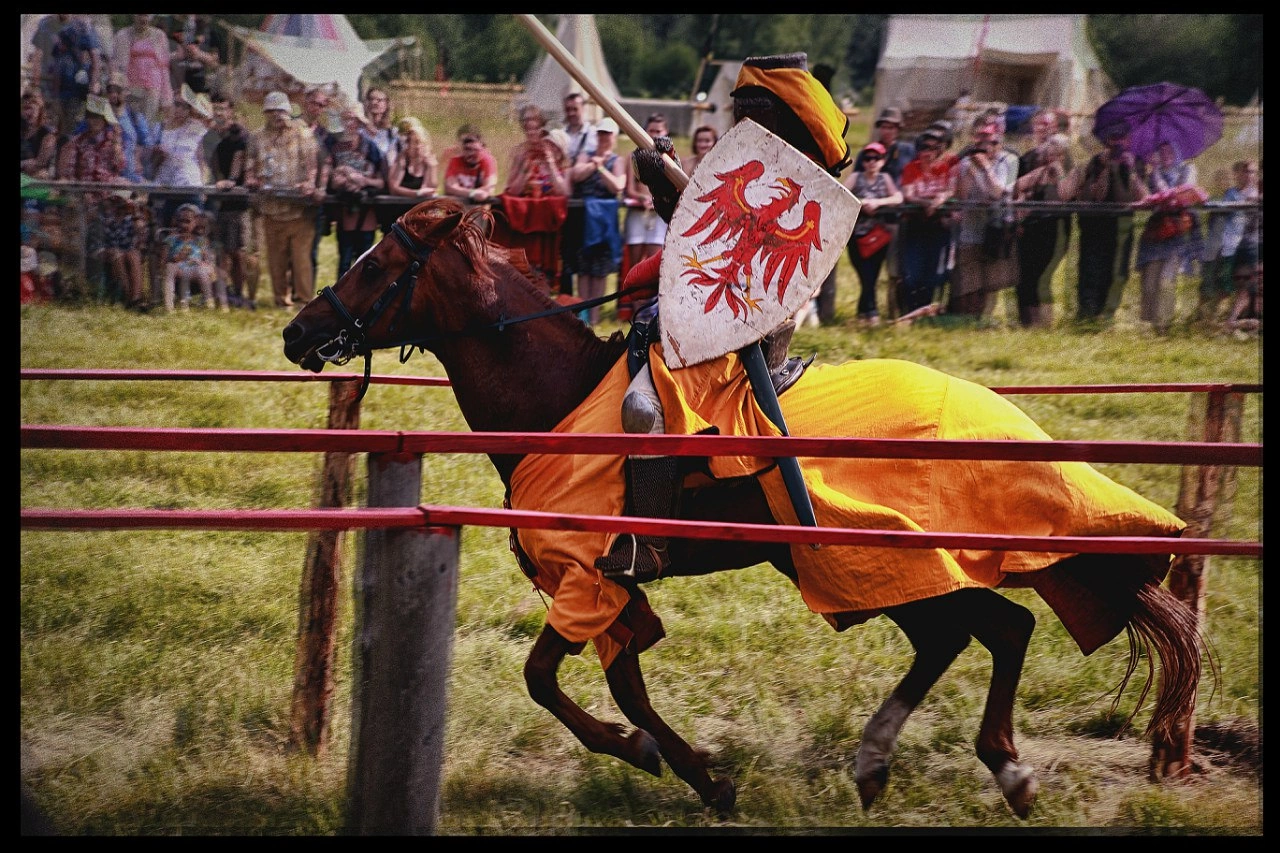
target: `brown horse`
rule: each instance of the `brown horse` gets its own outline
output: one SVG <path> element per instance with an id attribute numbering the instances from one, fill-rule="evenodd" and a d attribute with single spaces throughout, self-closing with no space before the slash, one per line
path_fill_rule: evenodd
<path id="1" fill-rule="evenodd" d="M 467 424 L 475 431 L 550 432 L 585 400 L 626 353 L 621 334 L 603 339 L 536 289 L 504 253 L 486 240 L 487 212 L 446 200 L 427 201 L 402 216 L 390 234 L 355 263 L 339 282 L 305 307 L 283 331 L 285 356 L 313 372 L 379 348 L 400 347 L 402 360 L 415 346 L 432 352 L 444 366 Z M 1034 623 L 1033 613 L 989 588 L 963 589 L 873 611 L 833 614 L 837 631 L 883 612 L 904 631 L 916 653 L 909 671 L 865 726 L 854 767 L 863 808 L 869 808 L 888 782 L 890 757 L 906 719 L 973 637 L 992 653 L 993 672 L 976 746 L 977 757 L 990 769 L 1014 813 L 1027 816 L 1039 786 L 1032 768 L 1019 760 L 1012 729 L 1012 706 Z M 1171 734 L 1175 717 L 1194 695 L 1200 672 L 1201 647 L 1193 615 L 1160 585 L 1170 560 L 1121 555 L 1073 555 L 1018 581 L 1037 590 L 1061 618 L 1087 622 L 1088 631 L 1074 635 L 1086 655 L 1125 630 L 1131 650 L 1128 681 L 1142 651 L 1160 662 L 1158 691 L 1148 733 Z M 658 776 L 661 758 L 698 793 L 703 803 L 725 814 L 736 804 L 734 782 L 708 774 L 708 756 L 682 739 L 650 706 L 638 654 L 661 637 L 661 629 L 638 586 L 616 621 L 631 642 L 604 669 L 610 692 L 635 731 L 591 717 L 559 688 L 556 670 L 565 656 L 582 650 L 547 623 L 536 641 L 524 668 L 528 692 L 594 752 L 609 754 Z M 796 567 L 787 544 L 671 539 L 672 575 L 695 575 L 770 563 L 795 582 Z M 680 517 L 707 522 L 776 523 L 758 480 L 747 476 L 685 491 Z M 522 456 L 492 453 L 490 459 L 508 488 Z"/>

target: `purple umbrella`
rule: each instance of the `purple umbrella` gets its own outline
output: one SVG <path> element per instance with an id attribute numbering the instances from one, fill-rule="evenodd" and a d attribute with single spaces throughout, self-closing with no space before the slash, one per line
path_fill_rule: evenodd
<path id="1" fill-rule="evenodd" d="M 1127 88 L 1099 108 L 1096 113 L 1093 134 L 1103 142 L 1117 125 L 1126 126 L 1129 136 L 1129 148 L 1137 157 L 1150 157 L 1162 142 L 1172 142 L 1181 158 L 1192 158 L 1211 146 L 1222 136 L 1223 118 L 1220 110 L 1206 94 L 1198 89 L 1169 82 Z"/>

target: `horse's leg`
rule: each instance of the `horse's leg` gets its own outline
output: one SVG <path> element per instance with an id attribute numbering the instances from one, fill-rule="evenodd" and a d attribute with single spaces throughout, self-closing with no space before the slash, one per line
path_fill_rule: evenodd
<path id="1" fill-rule="evenodd" d="M 559 688 L 557 676 L 558 666 L 565 656 L 577 650 L 579 645 L 569 642 L 549 625 L 545 625 L 534 645 L 524 667 L 525 682 L 530 696 L 559 720 L 592 752 L 614 756 L 656 776 L 661 773 L 659 748 L 653 737 L 640 728 L 628 735 L 621 724 L 601 722 L 581 709 Z"/>
<path id="2" fill-rule="evenodd" d="M 908 717 L 940 677 L 966 647 L 971 636 L 959 617 L 954 593 L 885 609 L 885 613 L 902 629 L 915 650 L 915 657 L 907 673 L 882 705 L 871 717 L 864 728 L 855 763 L 855 778 L 864 810 L 868 809 L 888 783 L 889 759 L 896 747 L 897 738 Z"/>
<path id="3" fill-rule="evenodd" d="M 606 678 L 613 697 L 628 720 L 642 731 L 647 731 L 656 739 L 663 758 L 669 763 L 673 771 L 696 791 L 705 805 L 716 809 L 719 814 L 732 813 L 736 800 L 736 787 L 730 778 L 713 780 L 706 770 L 709 757 L 705 751 L 695 749 L 676 733 L 652 708 L 639 664 L 639 655 L 623 650 L 606 671 Z"/>
<path id="4" fill-rule="evenodd" d="M 1009 805 L 1019 818 L 1027 817 L 1038 790 L 1038 781 L 1030 765 L 1021 763 L 1013 741 L 1012 714 L 1016 693 L 1030 638 L 1035 625 L 1034 615 L 1026 608 L 989 589 L 971 589 L 956 593 L 969 620 L 972 636 L 991 652 L 993 664 L 992 677 L 976 747 L 978 757 L 994 775 Z"/>

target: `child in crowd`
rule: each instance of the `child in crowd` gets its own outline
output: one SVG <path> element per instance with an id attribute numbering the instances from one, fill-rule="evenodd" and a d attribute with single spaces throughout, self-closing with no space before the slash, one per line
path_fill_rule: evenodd
<path id="1" fill-rule="evenodd" d="M 184 311 L 189 309 L 190 286 L 193 281 L 198 284 L 207 306 L 214 307 L 213 286 L 216 276 L 213 255 L 206 236 L 199 232 L 203 215 L 196 205 L 188 203 L 180 206 L 174 214 L 173 226 L 163 238 L 164 278 L 164 306 L 168 313 L 174 310 L 176 288 L 178 307 Z M 221 301 L 221 310 L 228 310 L 224 289 Z"/>
<path id="2" fill-rule="evenodd" d="M 113 278 L 121 290 L 121 298 L 127 310 L 146 311 L 150 306 L 144 290 L 142 247 L 147 225 L 139 214 L 139 206 L 131 193 L 125 189 L 108 194 L 103 205 L 103 231 L 104 257 Z"/>

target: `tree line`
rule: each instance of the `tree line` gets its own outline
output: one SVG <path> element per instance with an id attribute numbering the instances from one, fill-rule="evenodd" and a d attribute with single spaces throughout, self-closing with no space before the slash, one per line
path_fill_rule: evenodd
<path id="1" fill-rule="evenodd" d="M 807 51 L 811 67 L 823 62 L 835 69 L 832 90 L 868 104 L 873 93 L 875 70 L 888 17 L 882 14 L 788 14 L 762 15 L 676 14 L 602 14 L 594 16 L 610 71 L 623 96 L 642 98 L 685 98 L 695 93 L 704 58 L 740 59 L 748 55 Z M 1242 106 L 1261 96 L 1263 22 L 1261 14 L 1116 14 L 1087 16 L 1087 34 L 1103 68 L 1119 88 L 1163 81 L 1192 85 L 1229 105 Z M 350 14 L 347 19 L 364 39 L 417 36 L 425 76 L 468 82 L 503 83 L 520 81 L 543 51 L 511 14 Z M 234 14 L 222 19 L 249 28 L 258 28 L 265 15 Z M 557 15 L 543 15 L 538 17 L 554 32 Z M 129 24 L 129 16 L 117 16 L 117 27 Z"/>

